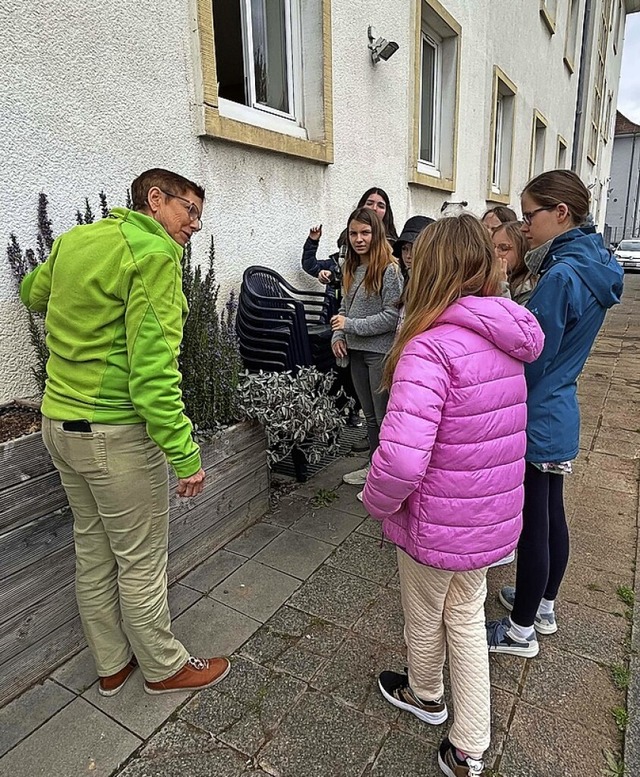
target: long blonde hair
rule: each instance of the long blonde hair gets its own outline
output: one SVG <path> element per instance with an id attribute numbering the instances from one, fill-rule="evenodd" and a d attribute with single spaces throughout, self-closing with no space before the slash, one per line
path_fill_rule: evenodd
<path id="1" fill-rule="evenodd" d="M 395 369 L 405 347 L 412 338 L 430 328 L 449 305 L 462 296 L 496 296 L 500 291 L 501 273 L 487 229 L 474 215 L 464 213 L 458 216 L 443 218 L 425 228 L 414 244 L 412 270 L 407 292 L 405 308 L 405 319 L 386 362 L 382 384 L 386 388 L 390 387 Z"/>
<path id="2" fill-rule="evenodd" d="M 368 262 L 363 284 L 367 294 L 381 294 L 384 274 L 390 264 L 398 267 L 396 259 L 392 254 L 383 223 L 376 213 L 369 209 L 362 207 L 356 209 L 349 217 L 347 224 L 347 249 L 343 272 L 343 286 L 345 297 L 352 285 L 356 270 L 360 263 L 360 257 L 352 248 L 348 235 L 349 226 L 354 221 L 371 227 L 372 233 Z"/>

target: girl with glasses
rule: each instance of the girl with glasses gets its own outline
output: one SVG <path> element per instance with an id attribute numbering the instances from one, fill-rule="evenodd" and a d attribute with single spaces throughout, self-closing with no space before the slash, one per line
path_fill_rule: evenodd
<path id="1" fill-rule="evenodd" d="M 492 239 L 496 257 L 503 267 L 507 278 L 509 291 L 511 298 L 520 304 L 525 304 L 532 293 L 535 286 L 535 277 L 525 263 L 525 256 L 529 248 L 527 241 L 522 231 L 522 221 L 508 222 L 493 230 Z"/>
<path id="2" fill-rule="evenodd" d="M 576 174 L 566 170 L 555 170 L 538 175 L 527 184 L 522 194 L 523 233 L 531 250 L 527 257 L 528 264 L 540 277 L 526 307 L 536 316 L 545 335 L 544 349 L 538 359 L 525 367 L 528 395 L 527 445 L 524 490 L 523 528 L 518 545 L 516 587 L 501 588 L 499 600 L 512 615 L 487 624 L 489 651 L 532 657 L 540 651 L 536 634 L 552 634 L 558 630 L 554 606 L 569 558 L 569 539 L 563 499 L 563 481 L 578 453 L 580 419 L 576 384 L 609 308 L 618 303 L 622 292 L 623 272 L 593 226 L 584 226 L 589 218 L 589 192 Z"/>

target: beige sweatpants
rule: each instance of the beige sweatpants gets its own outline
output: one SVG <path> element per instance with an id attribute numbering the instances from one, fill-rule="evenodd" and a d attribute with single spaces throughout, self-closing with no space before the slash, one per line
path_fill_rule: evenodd
<path id="1" fill-rule="evenodd" d="M 168 474 L 165 456 L 147 435 L 144 424 L 118 425 L 91 424 L 92 432 L 69 432 L 62 429 L 62 422 L 43 418 L 43 440 L 61 477 L 74 517 L 74 536 L 76 552 L 76 593 L 83 628 L 100 676 L 108 676 L 121 670 L 135 653 L 145 679 L 152 682 L 167 679 L 181 669 L 190 654 L 172 634 L 167 597 L 168 518 L 169 514 Z"/>
<path id="2" fill-rule="evenodd" d="M 456 748 L 475 758 L 480 758 L 490 743 L 490 691 L 489 662 L 485 625 L 484 604 L 486 597 L 486 569 L 464 572 L 449 572 L 420 564 L 399 548 L 397 550 L 408 660 L 409 685 L 415 694 L 425 700 L 438 700 L 444 693 L 443 668 L 447 647 L 455 718 L 448 738 Z"/>

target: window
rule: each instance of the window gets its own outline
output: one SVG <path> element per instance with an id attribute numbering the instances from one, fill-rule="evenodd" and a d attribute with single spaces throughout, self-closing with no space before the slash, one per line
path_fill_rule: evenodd
<path id="1" fill-rule="evenodd" d="M 604 143 L 608 143 L 612 133 L 612 124 L 613 118 L 612 114 L 613 100 L 613 94 L 610 90 L 607 97 L 604 119 L 601 130 L 602 130 L 602 136 Z M 606 91 L 606 80 L 605 82 L 605 93 Z"/>
<path id="2" fill-rule="evenodd" d="M 487 200 L 509 203 L 511 175 L 516 87 L 510 80 L 498 67 L 494 67 L 493 90 L 493 105 L 491 130 L 490 183 Z"/>
<path id="3" fill-rule="evenodd" d="M 544 171 L 547 122 L 545 118 L 536 110 L 534 113 L 533 124 L 530 175 L 533 176 L 537 175 Z"/>
<path id="4" fill-rule="evenodd" d="M 202 71 L 200 133 L 324 162 L 333 162 L 331 96 L 331 37 L 330 0 L 201 0 L 198 4 L 198 41 Z"/>
<path id="5" fill-rule="evenodd" d="M 567 143 L 565 139 L 560 135 L 558 135 L 557 150 L 557 154 L 556 167 L 559 169 L 566 169 L 567 165 Z"/>
<path id="6" fill-rule="evenodd" d="M 610 0 L 606 0 L 602 4 L 598 35 L 593 93 L 591 110 L 590 133 L 587 154 L 588 158 L 595 164 L 598 155 L 599 141 L 603 116 L 605 88 L 605 68 L 611 7 Z"/>
<path id="7" fill-rule="evenodd" d="M 557 0 L 540 0 L 540 14 L 549 31 L 552 35 L 555 33 L 556 23 Z"/>
<path id="8" fill-rule="evenodd" d="M 579 0 L 569 0 L 564 55 L 564 62 L 570 72 L 573 73 L 575 69 L 576 45 L 577 47 L 579 19 L 580 5 Z"/>
<path id="9" fill-rule="evenodd" d="M 418 5 L 415 71 L 415 98 L 412 164 L 409 181 L 449 191 L 455 190 L 456 129 L 459 73 L 459 41 L 461 30 L 456 21 L 434 0 L 422 0 Z"/>

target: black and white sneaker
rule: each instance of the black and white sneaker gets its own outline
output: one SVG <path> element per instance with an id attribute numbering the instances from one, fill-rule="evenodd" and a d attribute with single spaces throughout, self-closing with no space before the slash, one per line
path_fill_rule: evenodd
<path id="1" fill-rule="evenodd" d="M 531 658 L 535 657 L 539 651 L 539 645 L 534 631 L 532 628 L 532 636 L 528 639 L 523 640 L 516 637 L 512 631 L 512 626 L 509 615 L 501 620 L 488 622 L 486 626 L 487 634 L 488 648 L 489 652 L 501 653 Z"/>
<path id="2" fill-rule="evenodd" d="M 385 699 L 395 706 L 414 715 L 423 721 L 433 725 L 439 725 L 445 722 L 448 716 L 447 708 L 443 697 L 438 700 L 430 701 L 425 701 L 417 697 L 410 688 L 407 674 L 390 671 L 384 671 L 379 675 L 378 684 L 381 692 Z"/>
<path id="3" fill-rule="evenodd" d="M 484 764 L 482 760 L 478 760 L 467 757 L 462 761 L 457 757 L 455 749 L 449 740 L 445 738 L 440 746 L 438 754 L 438 763 L 441 771 L 448 777 L 483 777 L 484 773 Z"/>

